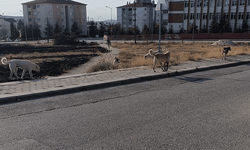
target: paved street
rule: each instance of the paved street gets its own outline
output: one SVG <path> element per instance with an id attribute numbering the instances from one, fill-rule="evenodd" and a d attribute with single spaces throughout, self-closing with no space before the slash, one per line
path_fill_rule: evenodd
<path id="1" fill-rule="evenodd" d="M 22 149 L 51 150 L 57 149 L 78 150 L 97 150 L 101 149 L 108 150 L 133 149 L 144 150 L 153 149 L 157 150 L 196 149 L 245 150 L 250 148 L 250 130 L 249 126 L 250 112 L 250 92 L 249 80 L 250 68 L 248 64 L 242 66 L 211 70 L 150 81 L 82 92 L 78 93 L 31 100 L 22 102 L 9 104 L 0 106 L 0 147 L 5 150 Z"/>

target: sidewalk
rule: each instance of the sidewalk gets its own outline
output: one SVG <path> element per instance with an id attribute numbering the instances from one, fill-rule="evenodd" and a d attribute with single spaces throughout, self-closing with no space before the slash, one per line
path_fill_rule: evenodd
<path id="1" fill-rule="evenodd" d="M 155 73 L 150 67 L 141 67 L 124 69 L 104 71 L 100 72 L 92 73 L 88 73 L 75 75 L 56 77 L 42 79 L 32 80 L 14 81 L 12 82 L 0 83 L 0 103 L 19 101 L 24 100 L 44 97 L 83 91 L 119 85 L 123 84 L 134 83 L 142 81 L 146 81 L 152 79 L 156 79 L 190 73 L 194 72 L 220 68 L 234 66 L 243 64 L 250 63 L 250 55 L 240 55 L 236 56 L 231 56 L 227 57 L 227 60 L 215 59 L 210 59 L 188 62 L 181 64 L 177 66 L 171 66 L 167 72 L 163 72 L 160 68 L 157 68 Z"/>

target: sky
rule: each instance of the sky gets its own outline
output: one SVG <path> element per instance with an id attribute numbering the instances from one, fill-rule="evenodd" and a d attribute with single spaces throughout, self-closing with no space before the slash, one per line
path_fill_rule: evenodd
<path id="1" fill-rule="evenodd" d="M 72 0 L 82 3 L 87 4 L 87 17 L 89 17 L 89 20 L 92 21 L 98 21 L 98 17 L 100 22 L 101 21 L 110 20 L 111 18 L 111 9 L 112 7 L 112 20 L 117 20 L 117 11 L 116 7 L 122 6 L 127 4 L 127 2 L 131 2 L 131 3 L 135 0 Z M 22 12 L 19 10 L 22 10 L 22 6 L 21 3 L 24 3 L 29 2 L 34 0 L 0 0 L 0 15 L 9 16 L 22 16 Z M 107 8 L 106 6 L 110 7 L 110 8 Z"/>

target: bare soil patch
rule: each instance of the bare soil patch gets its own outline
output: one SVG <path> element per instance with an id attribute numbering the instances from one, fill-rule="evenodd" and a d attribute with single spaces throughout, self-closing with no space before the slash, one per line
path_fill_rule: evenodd
<path id="1" fill-rule="evenodd" d="M 57 46 L 50 44 L 35 44 L 31 45 L 23 44 L 0 44 L 0 58 L 5 57 L 9 60 L 16 59 L 24 59 L 32 61 L 40 66 L 40 73 L 33 71 L 34 78 L 44 78 L 48 76 L 59 76 L 69 71 L 69 70 L 87 62 L 92 58 L 98 56 L 103 53 L 107 53 L 110 51 L 101 47 L 96 43 L 91 43 L 83 45 Z M 0 82 L 6 82 L 11 81 L 9 77 L 10 73 L 9 67 L 1 64 L 0 67 Z M 18 75 L 21 76 L 22 69 L 18 69 Z M 28 73 L 24 78 L 26 79 L 30 79 Z"/>

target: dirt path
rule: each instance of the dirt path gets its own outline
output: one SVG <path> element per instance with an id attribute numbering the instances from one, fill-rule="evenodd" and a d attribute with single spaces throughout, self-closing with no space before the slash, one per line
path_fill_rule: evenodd
<path id="1" fill-rule="evenodd" d="M 114 57 L 118 55 L 120 50 L 116 48 L 110 47 L 111 52 L 104 54 L 102 54 L 99 56 L 94 57 L 90 59 L 91 60 L 84 64 L 83 64 L 78 67 L 72 69 L 68 72 L 61 75 L 61 76 L 65 76 L 78 74 L 82 74 L 87 73 L 87 70 L 98 63 L 99 62 L 104 59 L 106 60 L 104 61 L 108 61 L 113 62 L 114 58 Z M 97 43 L 102 47 L 108 49 L 108 48 L 107 44 L 103 44 L 103 42 L 99 42 L 101 43 Z"/>

